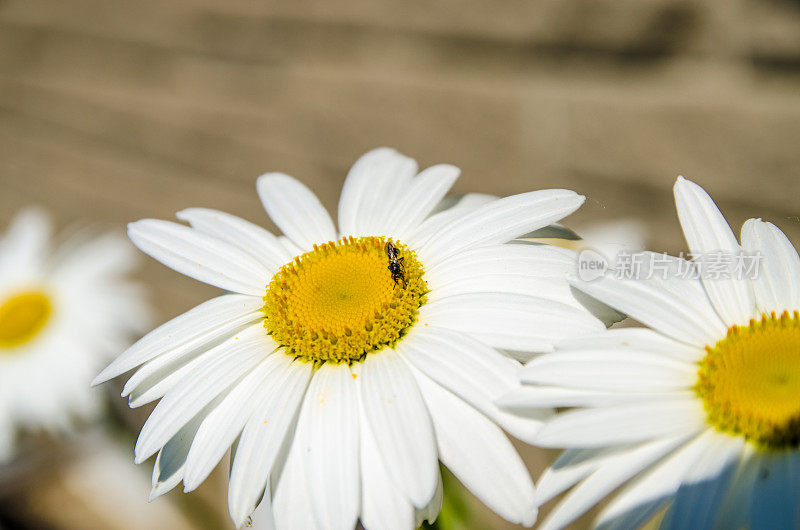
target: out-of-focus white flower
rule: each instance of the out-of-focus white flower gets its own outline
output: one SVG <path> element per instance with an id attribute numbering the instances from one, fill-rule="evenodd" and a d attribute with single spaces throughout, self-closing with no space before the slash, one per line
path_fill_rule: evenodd
<path id="1" fill-rule="evenodd" d="M 639 277 L 620 277 L 612 272 L 594 281 L 575 281 L 574 286 L 645 324 L 649 329 L 620 329 L 560 343 L 556 351 L 536 358 L 523 369 L 522 380 L 530 385 L 508 394 L 501 404 L 524 415 L 544 407 L 572 408 L 547 420 L 534 441 L 539 446 L 568 449 L 538 482 L 537 501 L 543 503 L 574 486 L 539 528 L 563 528 L 617 488 L 621 492 L 599 513 L 598 528 L 637 528 L 668 505 L 661 528 L 800 528 L 800 300 L 800 257 L 785 235 L 775 225 L 751 218 L 743 225 L 740 244 L 715 204 L 702 187 L 679 177 L 674 191 L 680 221 L 695 262 L 654 254 Z"/>
<path id="2" fill-rule="evenodd" d="M 598 252 L 612 264 L 619 252 L 632 253 L 644 251 L 647 238 L 647 231 L 644 223 L 635 219 L 619 219 L 613 221 L 596 223 L 584 227 L 579 225 L 573 229 L 559 224 L 555 224 L 526 235 L 521 239 L 560 246 L 576 251 L 593 250 Z"/>
<path id="3" fill-rule="evenodd" d="M 17 215 L 0 241 L 0 457 L 11 456 L 18 430 L 64 431 L 72 428 L 74 419 L 91 420 L 100 409 L 101 395 L 89 387 L 92 377 L 116 352 L 130 344 L 133 334 L 141 332 L 148 322 L 147 308 L 138 287 L 124 278 L 135 258 L 132 247 L 122 237 L 109 235 L 75 240 L 51 253 L 50 247 L 50 222 L 40 209 L 27 209 Z"/>
<path id="4" fill-rule="evenodd" d="M 518 363 L 497 351 L 549 352 L 555 339 L 600 331 L 605 327 L 574 298 L 565 277 L 575 269 L 574 257 L 564 249 L 542 245 L 506 244 L 514 238 L 567 216 L 581 205 L 584 198 L 569 190 L 544 190 L 498 199 L 473 194 L 431 215 L 460 173 L 454 166 L 436 165 L 417 174 L 417 162 L 390 149 L 377 149 L 360 158 L 347 177 L 339 204 L 339 230 L 313 193 L 298 181 L 280 173 L 260 177 L 257 187 L 265 209 L 286 236 L 278 238 L 256 225 L 218 211 L 191 208 L 177 214 L 192 227 L 147 219 L 129 225 L 129 236 L 140 249 L 181 273 L 233 292 L 209 301 L 159 328 L 134 345 L 97 378 L 97 383 L 141 365 L 125 386 L 133 407 L 162 398 L 143 428 L 136 446 L 137 463 L 158 452 L 154 473 L 154 495 L 166 492 L 183 479 L 186 492 L 198 487 L 237 438 L 229 489 L 230 514 L 241 527 L 262 498 L 272 504 L 277 528 L 353 528 L 360 519 L 366 528 L 413 528 L 438 514 L 441 497 L 439 459 L 484 503 L 510 521 L 530 525 L 535 521 L 534 489 L 524 465 L 501 429 L 529 441 L 543 418 L 521 419 L 500 411 L 493 401 L 518 383 Z"/>

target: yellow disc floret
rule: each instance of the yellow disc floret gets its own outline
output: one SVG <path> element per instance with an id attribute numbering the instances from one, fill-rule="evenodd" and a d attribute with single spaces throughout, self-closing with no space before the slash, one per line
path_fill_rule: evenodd
<path id="1" fill-rule="evenodd" d="M 17 294 L 0 303 L 0 350 L 11 349 L 29 342 L 44 328 L 52 312 L 52 307 L 49 297 L 40 291 L 31 291 Z"/>
<path id="2" fill-rule="evenodd" d="M 709 423 L 721 431 L 742 436 L 761 450 L 774 450 L 800 447 L 800 315 L 795 310 L 792 314 L 785 312 L 779 317 L 774 314 L 750 321 L 750 326 L 734 326 L 729 329 L 727 336 L 712 347 L 706 347 L 707 354 L 700 363 L 699 378 L 694 390 L 704 401 Z"/>
<path id="3" fill-rule="evenodd" d="M 394 258 L 395 274 L 389 269 L 394 260 L 387 251 L 389 240 L 377 237 L 348 238 L 318 246 L 282 267 L 271 280 L 264 298 L 265 328 L 275 341 L 286 348 L 290 354 L 311 362 L 352 362 L 375 350 L 393 346 L 416 320 L 419 307 L 425 302 L 426 287 L 421 266 L 413 251 L 398 242 L 391 242 L 397 254 Z"/>

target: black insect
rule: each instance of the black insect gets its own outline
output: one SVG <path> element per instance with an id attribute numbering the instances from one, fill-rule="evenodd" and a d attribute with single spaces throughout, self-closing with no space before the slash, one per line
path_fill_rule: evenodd
<path id="1" fill-rule="evenodd" d="M 399 255 L 399 250 L 388 241 L 386 247 L 386 252 L 389 259 L 389 264 L 387 268 L 391 272 L 391 276 L 396 287 L 398 285 L 398 281 L 402 281 L 402 286 L 404 289 L 407 285 L 405 274 L 404 258 Z"/>

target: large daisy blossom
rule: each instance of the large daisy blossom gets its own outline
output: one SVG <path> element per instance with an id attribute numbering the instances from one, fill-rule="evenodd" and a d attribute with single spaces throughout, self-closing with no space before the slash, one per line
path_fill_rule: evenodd
<path id="1" fill-rule="evenodd" d="M 108 234 L 92 237 L 75 237 L 56 251 L 50 249 L 50 222 L 40 209 L 27 209 L 16 215 L 0 241 L 0 459 L 11 457 L 19 431 L 45 431 L 56 433 L 71 430 L 74 420 L 91 421 L 101 409 L 101 395 L 87 386 L 93 376 L 121 349 L 130 345 L 133 334 L 138 335 L 148 324 L 147 308 L 137 286 L 124 278 L 135 258 L 132 247 L 124 238 Z"/>
<path id="2" fill-rule="evenodd" d="M 518 363 L 504 353 L 530 357 L 531 352 L 551 351 L 555 339 L 603 330 L 605 326 L 576 301 L 565 278 L 574 268 L 574 257 L 563 249 L 506 242 L 565 217 L 580 206 L 584 198 L 568 190 L 542 190 L 501 199 L 469 194 L 445 210 L 435 211 L 460 172 L 451 165 L 436 165 L 417 173 L 417 162 L 385 147 L 365 154 L 351 169 L 340 196 L 338 230 L 315 194 L 294 178 L 274 173 L 258 178 L 257 189 L 266 211 L 285 236 L 277 237 L 255 225 L 222 212 L 192 208 L 176 214 L 191 226 L 146 219 L 129 225 L 129 236 L 140 249 L 179 272 L 231 292 L 214 298 L 158 328 L 120 356 L 95 381 L 101 382 L 139 366 L 123 390 L 135 407 L 163 397 L 143 427 L 134 452 L 138 463 L 156 453 L 153 496 L 166 492 L 182 480 L 186 492 L 198 487 L 234 443 L 228 498 L 231 516 L 237 526 L 244 525 L 262 498 L 271 505 L 277 528 L 353 528 L 359 519 L 368 528 L 410 528 L 437 515 L 441 501 L 439 459 L 480 499 L 507 520 L 528 525 L 535 521 L 534 488 L 523 463 L 501 429 L 530 442 L 544 415 L 523 419 L 499 410 L 493 402 L 518 384 Z"/>
<path id="3" fill-rule="evenodd" d="M 508 394 L 501 403 L 523 415 L 544 406 L 572 408 L 547 420 L 535 439 L 539 446 L 567 449 L 538 482 L 537 501 L 540 505 L 572 487 L 543 523 L 541 528 L 564 527 L 617 488 L 621 489 L 595 520 L 598 528 L 636 528 L 667 507 L 661 526 L 668 528 L 799 528 L 800 520 L 800 330 L 800 258 L 784 234 L 775 225 L 752 218 L 743 225 L 740 245 L 717 207 L 702 187 L 680 177 L 674 187 L 678 215 L 694 260 L 690 261 L 650 253 L 636 279 L 618 275 L 619 269 L 595 281 L 574 283 L 583 291 L 624 312 L 649 327 L 611 330 L 597 336 L 564 341 L 553 352 L 536 358 L 523 369 L 522 379 L 531 385 Z"/>

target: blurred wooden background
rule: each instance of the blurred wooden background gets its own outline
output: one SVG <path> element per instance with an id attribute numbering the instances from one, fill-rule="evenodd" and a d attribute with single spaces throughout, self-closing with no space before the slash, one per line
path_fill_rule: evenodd
<path id="1" fill-rule="evenodd" d="M 800 2 L 793 0 L 443 0 L 386 3 L 370 0 L 226 1 L 194 0 L 0 0 L 0 226 L 21 206 L 34 203 L 50 208 L 59 222 L 101 223 L 122 231 L 125 222 L 145 217 L 167 218 L 186 206 L 211 206 L 268 224 L 253 189 L 256 176 L 273 169 L 293 174 L 309 184 L 333 213 L 347 168 L 362 152 L 379 145 L 389 145 L 419 159 L 422 166 L 448 161 L 464 169 L 454 192 L 481 191 L 503 195 L 547 187 L 570 187 L 590 197 L 575 223 L 635 216 L 647 224 L 654 250 L 684 250 L 672 203 L 671 186 L 680 173 L 708 187 L 735 229 L 753 215 L 774 221 L 800 244 Z M 180 313 L 215 292 L 143 258 L 143 274 L 162 319 Z M 541 466 L 541 455 L 528 452 L 532 470 Z M 486 525 L 503 526 L 488 515 Z"/>

